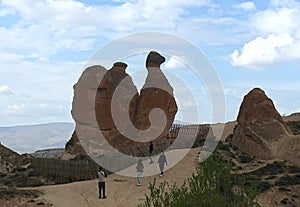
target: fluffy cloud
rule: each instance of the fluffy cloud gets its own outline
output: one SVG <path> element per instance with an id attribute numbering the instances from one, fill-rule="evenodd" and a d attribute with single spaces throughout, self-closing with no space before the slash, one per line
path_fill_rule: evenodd
<path id="1" fill-rule="evenodd" d="M 62 50 L 72 50 L 83 51 L 92 49 L 99 40 L 113 39 L 117 36 L 123 36 L 125 33 L 146 30 L 155 30 L 159 29 L 168 30 L 176 30 L 178 22 L 181 20 L 181 16 L 186 14 L 185 8 L 203 6 L 210 3 L 206 0 L 170 1 L 164 0 L 159 2 L 150 0 L 139 0 L 133 3 L 128 2 L 116 5 L 98 5 L 88 6 L 78 1 L 70 0 L 47 0 L 40 1 L 34 0 L 3 0 L 0 5 L 1 15 L 14 14 L 19 19 L 13 26 L 0 28 L 0 47 L 3 51 L 19 53 L 26 57 L 35 54 L 42 60 L 50 57 Z"/>
<path id="2" fill-rule="evenodd" d="M 2 86 L 0 86 L 0 96 L 1 94 L 8 95 L 13 95 L 13 92 L 7 87 L 9 86 L 4 85 Z"/>
<path id="3" fill-rule="evenodd" d="M 164 67 L 167 69 L 181 69 L 185 67 L 186 67 L 184 63 L 182 62 L 182 58 L 174 56 L 173 56 L 165 63 Z"/>
<path id="4" fill-rule="evenodd" d="M 250 68 L 257 68 L 273 64 L 281 60 L 289 58 L 285 52 L 291 47 L 293 47 L 294 40 L 291 36 L 287 34 L 288 35 L 282 35 L 278 36 L 274 35 L 270 35 L 266 38 L 259 37 L 249 42 L 244 45 L 242 51 L 235 50 L 231 55 L 232 64 L 235 66 L 246 66 Z"/>
<path id="5" fill-rule="evenodd" d="M 260 35 L 243 45 L 241 51 L 235 50 L 231 55 L 231 65 L 252 68 L 259 68 L 271 65 L 280 62 L 296 59 L 300 59 L 300 25 L 299 21 L 300 17 L 300 4 L 294 1 L 283 1 L 281 2 L 277 1 L 272 1 L 272 7 L 266 10 L 257 13 L 250 18 L 251 25 L 257 32 Z"/>
<path id="6" fill-rule="evenodd" d="M 11 115 L 20 113 L 24 109 L 25 105 L 22 105 L 15 104 L 11 105 L 7 106 L 8 107 L 4 110 L 4 114 L 6 114 Z"/>
<path id="7" fill-rule="evenodd" d="M 254 10 L 256 7 L 254 2 L 248 1 L 246 2 L 245 2 L 238 4 L 234 5 L 235 8 L 243 10 L 248 11 Z"/>

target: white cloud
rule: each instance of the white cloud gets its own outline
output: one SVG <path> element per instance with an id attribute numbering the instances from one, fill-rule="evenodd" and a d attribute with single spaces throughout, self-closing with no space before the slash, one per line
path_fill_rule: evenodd
<path id="1" fill-rule="evenodd" d="M 11 63 L 1 63 L 1 67 L 6 69 L 1 71 L 0 80 L 1 97 L 10 90 L 14 94 L 2 98 L 0 104 L 0 126 L 5 126 L 51 122 L 64 121 L 72 121 L 70 113 L 73 94 L 73 85 L 78 81 L 84 65 L 82 62 L 42 62 L 38 61 L 32 62 L 22 60 Z M 21 108 L 23 104 L 25 108 Z M 14 117 L 10 115 L 14 113 Z"/>
<path id="2" fill-rule="evenodd" d="M 13 95 L 13 93 L 9 88 L 7 85 L 2 85 L 4 86 L 0 86 L 0 94 L 9 95 Z"/>
<path id="3" fill-rule="evenodd" d="M 80 2 L 72 0 L 45 0 L 41 1 L 31 0 L 20 0 L 16 1 L 8 0 L 3 0 L 0 9 L 12 11 L 21 19 L 12 27 L 6 28 L 4 27 L 0 28 L 0 47 L 4 51 L 8 51 L 17 52 L 25 56 L 35 53 L 45 59 L 54 55 L 61 50 L 65 49 L 70 50 L 88 50 L 94 47 L 97 42 L 104 38 L 113 39 L 117 36 L 121 36 L 125 33 L 146 30 L 170 30 L 168 29 L 176 30 L 178 22 L 181 20 L 181 16 L 187 13 L 185 8 L 190 7 L 204 6 L 210 3 L 206 0 L 170 1 L 164 0 L 159 2 L 150 0 L 139 0 L 133 3 L 123 3 L 117 6 L 107 5 L 99 5 L 87 6 Z"/>
<path id="4" fill-rule="evenodd" d="M 300 6 L 293 8 L 276 8 L 268 9 L 264 11 L 256 13 L 250 20 L 252 25 L 259 33 L 263 35 L 270 34 L 277 34 L 288 33 L 292 35 L 294 35 L 299 31 L 300 27 L 299 19 L 300 17 L 300 10 L 299 12 Z"/>
<path id="5" fill-rule="evenodd" d="M 185 110 L 196 110 L 198 105 L 197 104 L 195 101 L 187 100 L 188 101 L 184 101 L 182 105 L 182 109 Z"/>
<path id="6" fill-rule="evenodd" d="M 258 12 L 251 17 L 249 21 L 258 34 L 257 37 L 246 43 L 244 45 L 241 51 L 235 50 L 231 55 L 231 61 L 232 65 L 250 68 L 259 68 L 268 66 L 276 63 L 300 59 L 300 21 L 299 23 L 300 15 L 300 4 L 292 0 L 280 1 L 275 0 L 271 2 L 271 7 L 263 11 Z"/>
<path id="7" fill-rule="evenodd" d="M 182 62 L 182 58 L 176 56 L 172 56 L 165 64 L 166 65 L 164 65 L 166 69 L 183 69 L 181 68 L 186 67 L 184 63 Z"/>
<path id="8" fill-rule="evenodd" d="M 12 115 L 13 114 L 17 114 L 19 113 L 24 109 L 25 105 L 21 104 L 23 105 L 14 104 L 12 105 L 6 106 L 8 107 L 4 110 L 4 114 Z"/>
<path id="9" fill-rule="evenodd" d="M 249 42 L 244 45 L 241 52 L 235 50 L 231 55 L 232 65 L 237 66 L 245 66 L 251 68 L 257 68 L 276 63 L 281 60 L 290 57 L 286 57 L 286 52 L 289 48 L 293 46 L 294 40 L 289 34 L 280 36 L 270 35 L 266 38 L 259 37 Z"/>
<path id="10" fill-rule="evenodd" d="M 254 10 L 256 7 L 255 3 L 250 1 L 246 1 L 248 2 L 244 2 L 239 4 L 234 5 L 235 8 L 243 10 L 248 11 Z"/>

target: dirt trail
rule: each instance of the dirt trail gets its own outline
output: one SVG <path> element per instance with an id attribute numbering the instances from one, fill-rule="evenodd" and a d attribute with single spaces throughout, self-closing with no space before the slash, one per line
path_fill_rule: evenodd
<path id="1" fill-rule="evenodd" d="M 165 176 L 161 178 L 157 175 L 142 178 L 142 186 L 137 186 L 136 178 L 122 176 L 115 174 L 108 176 L 106 183 L 107 199 L 99 199 L 98 196 L 97 180 L 84 181 L 61 185 L 45 186 L 30 189 L 42 190 L 45 194 L 40 198 L 52 204 L 55 207 L 94 207 L 98 206 L 109 207 L 134 207 L 145 200 L 145 194 L 149 192 L 148 187 L 148 183 L 153 181 L 155 177 L 159 183 L 164 181 L 164 180 L 170 183 L 176 183 L 179 185 L 183 184 L 185 178 L 190 177 L 196 170 L 196 166 L 198 165 L 197 154 L 199 152 L 199 148 L 191 150 L 178 164 L 172 167 L 174 163 L 171 159 L 182 153 L 182 150 L 175 150 L 167 157 L 171 168 L 165 172 Z M 158 168 L 157 161 L 158 157 L 154 157 L 154 164 L 149 164 L 147 159 L 143 162 L 146 170 L 151 168 L 158 172 Z M 135 169 L 134 165 L 131 169 Z"/>

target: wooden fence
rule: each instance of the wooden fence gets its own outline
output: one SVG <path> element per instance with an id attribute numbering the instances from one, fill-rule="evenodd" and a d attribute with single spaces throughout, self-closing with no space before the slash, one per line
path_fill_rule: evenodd
<path id="1" fill-rule="evenodd" d="M 67 183 L 75 181 L 87 180 L 96 178 L 99 167 L 96 163 L 90 160 L 70 160 L 66 161 L 66 160 L 43 158 L 32 158 L 31 163 L 33 170 L 34 175 L 43 176 L 52 180 L 57 184 L 62 183 Z"/>

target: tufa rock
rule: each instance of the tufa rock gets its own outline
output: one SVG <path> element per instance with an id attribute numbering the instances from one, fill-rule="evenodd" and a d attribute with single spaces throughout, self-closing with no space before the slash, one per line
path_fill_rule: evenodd
<path id="1" fill-rule="evenodd" d="M 101 66 L 93 66 L 86 69 L 74 87 L 74 94 L 72 108 L 72 115 L 76 123 L 75 131 L 66 146 L 66 153 L 63 158 L 67 158 L 86 153 L 87 149 L 89 155 L 93 154 L 100 156 L 106 153 L 108 143 L 116 149 L 123 153 L 131 155 L 134 154 L 131 149 L 142 141 L 142 137 L 137 141 L 132 141 L 130 136 L 125 136 L 127 132 L 133 133 L 132 126 L 137 130 L 146 130 L 150 128 L 161 128 L 162 121 L 161 117 L 165 116 L 165 126 L 156 138 L 161 138 L 165 137 L 174 120 L 177 109 L 176 101 L 173 96 L 173 90 L 160 68 L 160 66 L 166 59 L 158 53 L 153 51 L 149 53 L 146 62 L 146 66 L 148 71 L 148 75 L 140 95 L 139 94 L 131 78 L 126 72 L 127 64 L 120 62 L 115 63 L 111 69 L 107 70 Z M 151 117 L 151 111 L 157 108 L 161 109 L 158 114 L 159 119 L 154 121 L 151 127 L 149 116 Z M 99 137 L 100 131 L 105 138 L 107 142 L 103 142 Z M 85 151 L 80 142 L 85 142 Z M 83 137 L 84 139 L 77 139 Z"/>
<path id="2" fill-rule="evenodd" d="M 293 134 L 291 130 L 284 121 L 277 111 L 271 99 L 266 96 L 263 90 L 256 88 L 252 90 L 245 96 L 241 105 L 237 120 L 237 125 L 232 137 L 231 144 L 238 147 L 243 151 L 249 154 L 257 157 L 261 159 L 271 159 L 280 157 L 293 162 L 297 159 L 287 156 L 287 145 L 296 144 L 299 152 L 299 141 L 294 140 Z"/>

